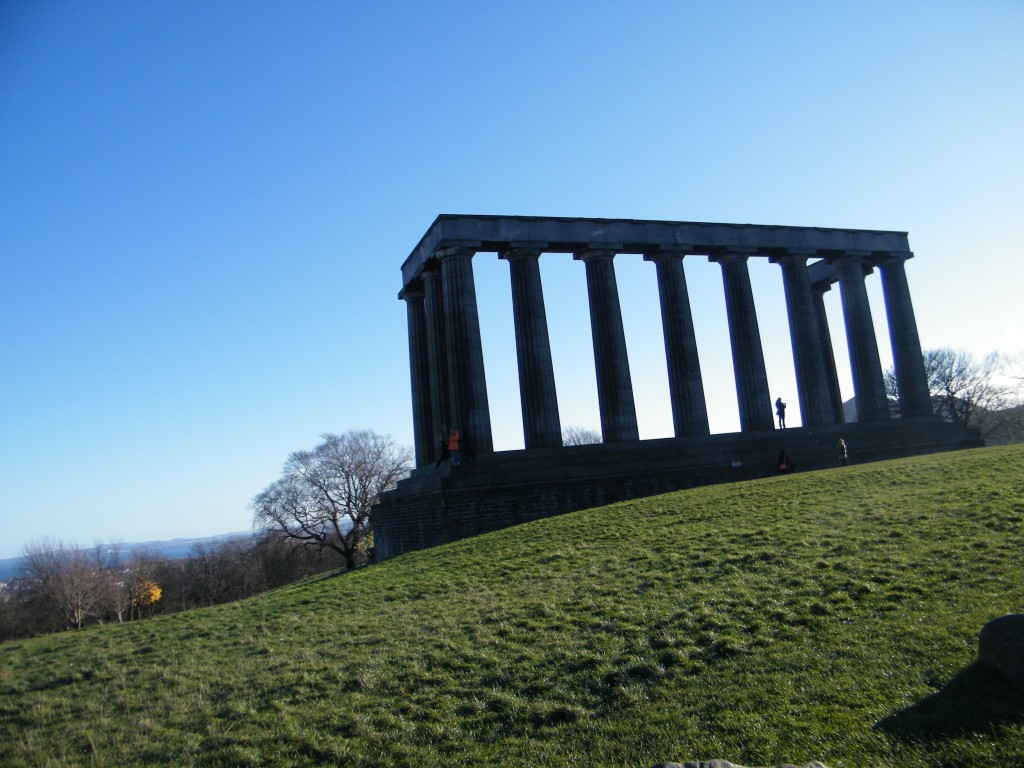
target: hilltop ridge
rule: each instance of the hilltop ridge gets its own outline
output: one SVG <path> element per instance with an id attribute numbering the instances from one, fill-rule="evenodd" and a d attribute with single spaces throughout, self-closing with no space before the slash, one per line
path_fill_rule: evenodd
<path id="1" fill-rule="evenodd" d="M 702 488 L 573 513 L 406 555 L 353 573 L 322 577 L 238 603 L 122 625 L 0 645 L 0 729 L 10 764 L 239 765 L 650 766 L 660 761 L 724 758 L 745 766 L 822 761 L 830 766 L 911 766 L 1016 764 L 1024 760 L 1024 696 L 973 665 L 981 625 L 1024 604 L 1024 445 L 949 453 Z"/>

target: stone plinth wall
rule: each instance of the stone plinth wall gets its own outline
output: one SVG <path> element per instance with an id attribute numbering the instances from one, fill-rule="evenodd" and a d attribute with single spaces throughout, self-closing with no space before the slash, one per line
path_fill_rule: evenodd
<path id="1" fill-rule="evenodd" d="M 851 464 L 971 447 L 982 445 L 977 435 L 930 417 L 923 418 L 707 436 L 695 438 L 653 440 L 489 453 L 479 461 L 458 466 L 445 462 L 438 470 L 432 465 L 417 469 L 393 491 L 384 494 L 372 517 L 378 559 L 382 559 L 557 514 L 704 485 L 777 475 L 776 458 L 785 449 L 798 471 L 838 467 L 837 444 L 841 437 L 847 441 Z"/>

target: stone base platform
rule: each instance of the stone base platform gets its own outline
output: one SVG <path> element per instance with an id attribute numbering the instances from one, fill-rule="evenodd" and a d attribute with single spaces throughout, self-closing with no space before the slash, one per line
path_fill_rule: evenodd
<path id="1" fill-rule="evenodd" d="M 383 495 L 372 516 L 377 559 L 383 559 L 541 518 L 616 502 L 711 484 L 766 477 L 777 474 L 776 460 L 781 450 L 787 451 L 796 471 L 839 467 L 837 445 L 840 438 L 847 440 L 850 464 L 983 446 L 979 435 L 933 417 L 713 435 L 696 438 L 665 439 L 489 453 L 456 467 L 448 460 L 437 469 L 432 465 L 416 469 L 395 489 Z"/>

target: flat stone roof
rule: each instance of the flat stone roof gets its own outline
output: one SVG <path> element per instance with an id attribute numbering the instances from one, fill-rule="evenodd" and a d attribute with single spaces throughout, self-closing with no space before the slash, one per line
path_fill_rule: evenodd
<path id="1" fill-rule="evenodd" d="M 417 279 L 427 261 L 443 248 L 467 247 L 484 252 L 497 252 L 516 247 L 538 247 L 545 251 L 575 253 L 591 249 L 614 250 L 619 253 L 649 254 L 664 251 L 711 255 L 733 251 L 768 256 L 792 249 L 812 257 L 851 251 L 873 254 L 910 254 L 907 232 L 770 225 L 619 219 L 440 214 L 402 265 L 403 288 Z"/>

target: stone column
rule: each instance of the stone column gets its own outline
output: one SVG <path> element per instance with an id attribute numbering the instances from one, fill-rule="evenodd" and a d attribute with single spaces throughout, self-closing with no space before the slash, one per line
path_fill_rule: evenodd
<path id="1" fill-rule="evenodd" d="M 540 248 L 514 248 L 498 254 L 510 264 L 510 270 L 525 448 L 561 446 L 562 442 L 556 390 L 539 263 Z"/>
<path id="2" fill-rule="evenodd" d="M 834 422 L 824 356 L 813 295 L 806 265 L 808 254 L 791 250 L 783 254 L 774 256 L 771 260 L 779 264 L 782 270 L 795 372 L 797 382 L 802 424 L 806 427 Z"/>
<path id="3" fill-rule="evenodd" d="M 767 378 L 747 263 L 748 253 L 725 253 L 709 256 L 709 260 L 720 263 L 723 271 L 723 277 L 741 426 L 742 431 L 774 430 L 775 426 L 772 403 Z"/>
<path id="4" fill-rule="evenodd" d="M 435 461 L 440 458 L 440 440 L 447 440 L 451 407 L 448 366 L 447 333 L 445 318 L 443 284 L 439 265 L 435 262 L 420 273 L 424 287 L 429 369 L 432 422 L 432 433 L 431 454 Z"/>
<path id="5" fill-rule="evenodd" d="M 707 435 L 710 431 L 691 309 L 683 264 L 684 253 L 662 251 L 644 256 L 646 260 L 653 261 L 656 265 L 664 335 L 675 437 Z"/>
<path id="6" fill-rule="evenodd" d="M 908 253 L 892 253 L 877 262 L 881 275 L 901 411 L 903 417 L 931 416 L 933 412 L 924 361 L 904 265 L 906 260 L 913 256 Z"/>
<path id="7" fill-rule="evenodd" d="M 830 257 L 829 261 L 837 268 L 838 272 L 857 409 L 857 421 L 887 420 L 889 413 L 877 343 L 864 281 L 865 253 L 847 252 L 842 256 Z"/>
<path id="8" fill-rule="evenodd" d="M 584 262 L 586 270 L 599 403 L 604 442 L 634 441 L 639 439 L 633 392 L 613 261 L 616 250 L 589 250 L 575 254 L 575 258 Z"/>
<path id="9" fill-rule="evenodd" d="M 829 327 L 824 301 L 824 294 L 832 288 L 828 281 L 812 284 L 820 343 L 824 358 L 830 405 L 834 423 L 844 423 L 843 403 Z"/>
<path id="10" fill-rule="evenodd" d="M 431 463 L 433 454 L 433 442 L 432 433 L 433 425 L 430 395 L 430 372 L 429 368 L 424 293 L 420 284 L 403 290 L 399 297 L 406 301 L 407 310 L 414 435 L 414 445 L 417 468 Z"/>
<path id="11" fill-rule="evenodd" d="M 447 343 L 448 368 L 451 406 L 449 424 L 468 436 L 473 451 L 480 454 L 493 452 L 493 445 L 475 287 L 472 266 L 473 248 L 451 248 L 442 250 L 436 254 L 440 261 L 443 285 Z"/>

